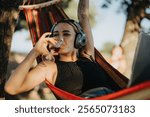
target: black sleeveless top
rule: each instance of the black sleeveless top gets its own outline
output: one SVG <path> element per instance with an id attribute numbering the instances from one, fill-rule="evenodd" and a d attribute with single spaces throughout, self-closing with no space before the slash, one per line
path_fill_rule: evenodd
<path id="1" fill-rule="evenodd" d="M 79 95 L 84 92 L 90 89 L 98 87 L 106 87 L 115 91 L 121 89 L 109 76 L 101 67 L 94 62 L 91 62 L 89 59 L 85 58 L 81 58 L 74 62 L 70 62 L 56 61 L 57 68 L 58 72 L 57 78 L 55 84 L 55 86 L 68 92 L 72 93 L 76 95 Z"/>

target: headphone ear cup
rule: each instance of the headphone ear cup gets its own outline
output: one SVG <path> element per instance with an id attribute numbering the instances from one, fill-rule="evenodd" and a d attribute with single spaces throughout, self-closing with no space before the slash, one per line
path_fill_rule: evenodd
<path id="1" fill-rule="evenodd" d="M 76 34 L 76 37 L 74 43 L 74 47 L 77 49 L 79 49 L 85 46 L 86 44 L 86 37 L 84 33 L 80 32 Z"/>

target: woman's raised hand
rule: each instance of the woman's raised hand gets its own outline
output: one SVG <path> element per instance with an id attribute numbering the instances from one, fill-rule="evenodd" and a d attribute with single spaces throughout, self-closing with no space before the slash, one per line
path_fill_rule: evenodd
<path id="1" fill-rule="evenodd" d="M 46 32 L 48 33 L 45 33 L 41 36 L 39 40 L 36 44 L 34 48 L 35 51 L 40 55 L 42 55 L 42 59 L 45 61 L 46 60 L 54 61 L 54 59 L 53 55 L 57 55 L 58 53 L 53 50 L 55 48 L 59 48 L 61 44 L 61 42 L 59 41 L 60 40 L 54 37 L 51 37 L 51 33 L 50 32 Z"/>
<path id="2" fill-rule="evenodd" d="M 49 46 L 49 48 L 54 46 L 55 44 L 56 46 L 57 41 L 54 37 L 50 37 L 51 33 L 49 32 L 43 34 L 35 45 L 34 49 L 36 49 L 34 50 L 40 54 L 38 55 L 44 54 L 48 54 L 49 52 L 47 47 Z"/>

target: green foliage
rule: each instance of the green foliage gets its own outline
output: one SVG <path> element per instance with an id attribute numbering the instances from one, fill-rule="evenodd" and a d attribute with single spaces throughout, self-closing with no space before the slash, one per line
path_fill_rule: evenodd
<path id="1" fill-rule="evenodd" d="M 70 2 L 75 1 L 73 0 L 63 0 L 62 4 L 61 5 L 63 9 L 65 9 L 69 7 Z"/>
<path id="2" fill-rule="evenodd" d="M 78 1 L 76 0 L 63 0 L 64 3 L 63 4 L 68 7 L 63 7 L 66 14 L 71 18 L 77 20 L 78 18 L 77 17 L 77 13 Z M 89 15 L 90 21 L 92 28 L 95 24 L 95 17 L 97 13 L 97 12 L 94 5 L 90 5 L 89 11 L 90 9 L 89 13 L 91 13 Z M 67 2 L 68 1 L 70 2 Z"/>
<path id="3" fill-rule="evenodd" d="M 67 15 L 72 19 L 78 20 L 77 19 L 77 7 L 78 3 L 76 1 L 72 0 L 71 1 L 68 5 L 67 3 L 68 7 L 67 8 L 66 6 L 64 10 Z M 68 1 L 69 0 L 67 0 L 67 1 Z"/>

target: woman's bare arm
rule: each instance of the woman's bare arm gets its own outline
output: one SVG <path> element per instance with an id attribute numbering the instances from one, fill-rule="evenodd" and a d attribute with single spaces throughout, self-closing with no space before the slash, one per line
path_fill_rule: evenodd
<path id="1" fill-rule="evenodd" d="M 13 95 L 23 92 L 27 91 L 33 88 L 44 81 L 48 74 L 50 77 L 50 74 L 53 75 L 54 71 L 50 69 L 52 68 L 53 70 L 53 65 L 56 65 L 52 62 L 50 63 L 52 67 L 48 67 L 42 63 L 39 64 L 34 68 L 30 71 L 31 68 L 34 61 L 36 60 L 37 56 L 38 56 L 45 52 L 45 55 L 47 51 L 48 51 L 46 47 L 47 47 L 48 41 L 49 39 L 44 37 L 48 34 L 46 32 L 36 44 L 35 47 L 34 47 L 23 61 L 16 69 L 12 74 L 7 82 L 6 81 L 5 88 L 6 92 Z M 51 72 L 51 73 L 49 72 L 50 70 Z"/>
<path id="2" fill-rule="evenodd" d="M 26 86 L 23 84 L 25 84 L 24 81 L 25 83 L 28 79 L 28 77 L 27 77 L 29 73 L 29 71 L 32 66 L 32 65 L 38 54 L 33 50 L 32 50 L 23 61 L 16 69 L 11 75 L 8 81 L 6 82 L 5 87 L 6 92 L 7 92 L 13 95 L 13 94 L 17 94 L 28 90 L 27 88 L 30 88 L 28 89 L 34 88 L 30 86 L 30 82 L 28 85 L 26 82 Z M 25 87 L 26 87 L 26 89 L 24 88 L 22 88 L 22 86 Z M 35 84 L 32 81 L 33 85 Z"/>
<path id="3" fill-rule="evenodd" d="M 94 45 L 92 33 L 90 24 L 89 19 L 89 0 L 79 0 L 78 11 L 78 17 L 81 27 L 82 25 L 83 30 L 86 35 L 87 43 L 83 51 L 82 50 L 82 55 L 87 56 L 87 54 L 90 55 L 92 55 L 93 58 L 95 58 L 94 53 Z"/>

